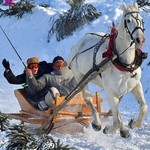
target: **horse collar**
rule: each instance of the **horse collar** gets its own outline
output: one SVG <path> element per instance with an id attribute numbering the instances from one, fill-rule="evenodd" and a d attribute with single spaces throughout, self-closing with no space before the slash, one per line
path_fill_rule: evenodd
<path id="1" fill-rule="evenodd" d="M 111 60 L 113 64 L 118 70 L 123 71 L 129 72 L 131 73 L 139 67 L 140 67 L 143 61 L 143 59 L 146 59 L 142 57 L 142 51 L 140 49 L 136 49 L 135 55 L 135 59 L 134 59 L 133 63 L 129 64 L 130 65 L 125 64 L 119 60 L 119 57 L 118 57 L 115 59 Z M 117 36 L 117 32 L 118 33 L 115 27 L 112 27 L 111 31 L 110 38 L 108 46 L 107 51 L 103 53 L 102 57 L 104 58 L 109 57 L 111 58 L 113 55 L 114 52 L 115 54 L 117 50 L 116 49 L 115 44 L 115 40 Z M 124 52 L 120 54 L 123 54 L 133 43 L 133 41 L 132 41 L 129 47 L 123 51 Z"/>
<path id="2" fill-rule="evenodd" d="M 135 55 L 136 53 L 135 58 L 133 62 L 133 63 L 128 65 L 121 62 L 118 57 L 112 61 L 113 65 L 119 70 L 124 72 L 128 72 L 133 73 L 133 71 L 134 71 L 139 67 L 140 67 L 142 63 L 145 58 L 143 57 L 142 56 L 143 53 L 142 52 L 140 49 L 137 49 Z"/>

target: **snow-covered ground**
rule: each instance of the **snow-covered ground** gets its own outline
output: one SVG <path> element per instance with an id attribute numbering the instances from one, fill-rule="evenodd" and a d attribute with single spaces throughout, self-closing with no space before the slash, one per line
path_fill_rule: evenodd
<path id="1" fill-rule="evenodd" d="M 0 24 L 5 31 L 18 52 L 25 63 L 28 57 L 36 56 L 40 58 L 40 60 L 45 60 L 51 62 L 55 56 L 60 55 L 67 59 L 71 48 L 73 44 L 87 32 L 96 32 L 100 31 L 104 32 L 108 32 L 112 21 L 115 21 L 116 25 L 119 22 L 122 15 L 122 10 L 121 6 L 122 2 L 126 2 L 127 4 L 133 2 L 132 0 L 117 1 L 111 0 L 86 0 L 86 2 L 94 5 L 104 15 L 92 23 L 77 31 L 71 36 L 59 42 L 57 42 L 53 37 L 50 42 L 51 43 L 47 43 L 47 36 L 49 28 L 49 23 L 50 17 L 54 15 L 56 12 L 65 10 L 69 8 L 64 0 L 53 0 L 52 2 L 48 1 L 52 7 L 47 9 L 39 7 L 34 8 L 32 14 L 24 14 L 22 19 L 18 19 L 14 16 L 10 17 L 4 17 L 0 18 Z M 73 135 L 56 133 L 53 134 L 53 137 L 58 138 L 63 142 L 71 145 L 81 150 L 128 150 L 146 150 L 150 149 L 150 136 L 149 138 L 150 130 L 150 110 L 148 107 L 148 113 L 144 121 L 142 128 L 130 130 L 132 135 L 130 138 L 126 139 L 120 137 L 119 133 L 112 135 L 106 135 L 102 133 L 102 130 L 98 132 L 93 131 L 91 127 L 84 129 L 84 133 L 77 133 Z M 14 89 L 22 87 L 18 85 L 10 85 L 3 76 L 4 67 L 0 64 L 0 112 L 19 112 L 19 105 L 13 93 Z M 16 75 L 23 72 L 24 68 L 21 62 L 12 48 L 2 31 L 0 29 L 0 63 L 5 58 L 10 61 L 11 67 L 13 71 Z M 132 95 L 128 93 L 123 99 L 121 103 L 119 108 L 125 122 L 127 124 L 130 119 L 134 118 L 138 115 L 139 111 L 139 107 L 136 101 Z M 142 81 L 145 97 L 149 108 L 150 105 L 150 99 L 149 101 L 150 93 L 150 67 L 146 64 L 148 64 L 150 60 L 149 55 L 142 65 Z M 149 37 L 150 30 L 149 26 L 150 22 L 150 14 L 146 13 L 141 10 L 142 15 L 145 23 L 145 35 L 146 41 L 142 51 L 149 52 L 150 42 L 150 35 Z M 95 86 L 90 84 L 90 88 L 92 92 L 99 91 L 101 95 L 104 100 L 102 107 L 103 111 L 109 111 L 109 106 L 107 103 L 107 99 L 103 91 Z M 103 127 L 108 124 L 112 123 L 111 118 L 106 120 L 102 117 L 103 123 Z M 6 6 L 0 6 L 5 9 Z"/>

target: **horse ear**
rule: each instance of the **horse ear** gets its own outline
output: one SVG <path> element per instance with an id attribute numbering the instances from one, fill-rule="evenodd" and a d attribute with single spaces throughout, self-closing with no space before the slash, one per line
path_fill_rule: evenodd
<path id="1" fill-rule="evenodd" d="M 127 5 L 124 3 L 122 3 L 122 7 L 124 12 L 126 12 L 127 8 Z"/>
<path id="2" fill-rule="evenodd" d="M 134 4 L 135 9 L 136 7 L 138 11 L 139 7 L 136 1 Z"/>

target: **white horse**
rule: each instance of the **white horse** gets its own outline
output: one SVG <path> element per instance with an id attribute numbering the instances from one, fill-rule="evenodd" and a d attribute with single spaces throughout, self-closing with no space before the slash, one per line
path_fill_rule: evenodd
<path id="1" fill-rule="evenodd" d="M 90 69 L 95 67 L 101 62 L 107 58 L 103 57 L 105 52 L 105 57 L 109 56 L 111 57 L 115 54 L 117 57 L 117 59 L 111 59 L 106 67 L 103 71 L 94 78 L 91 82 L 103 88 L 107 96 L 111 109 L 113 116 L 114 122 L 113 120 L 113 125 L 106 126 L 103 131 L 105 134 L 110 133 L 114 133 L 118 128 L 120 131 L 120 135 L 123 137 L 129 137 L 130 134 L 126 126 L 124 125 L 118 109 L 119 102 L 124 95 L 129 92 L 132 92 L 137 100 L 140 106 L 140 110 L 138 118 L 134 120 L 131 119 L 129 124 L 131 128 L 137 128 L 141 127 L 144 118 L 146 114 L 148 109 L 144 96 L 141 81 L 140 83 L 141 74 L 141 70 L 140 66 L 142 62 L 142 55 L 140 49 L 143 45 L 145 40 L 144 35 L 144 30 L 142 17 L 140 16 L 137 3 L 135 3 L 132 5 L 126 6 L 126 4 L 123 4 L 123 15 L 122 19 L 120 23 L 116 28 L 117 31 L 116 38 L 112 39 L 112 43 L 109 43 L 110 38 L 103 36 L 104 41 L 102 43 L 102 35 L 101 37 L 95 34 L 87 34 L 81 39 L 73 46 L 69 57 L 69 61 L 70 67 L 74 73 L 76 79 L 79 82 Z M 85 99 L 88 105 L 90 105 L 92 109 L 93 120 L 92 124 L 93 128 L 97 131 L 101 129 L 101 122 L 98 113 L 94 107 L 91 101 L 90 93 L 86 86 L 83 90 Z"/>

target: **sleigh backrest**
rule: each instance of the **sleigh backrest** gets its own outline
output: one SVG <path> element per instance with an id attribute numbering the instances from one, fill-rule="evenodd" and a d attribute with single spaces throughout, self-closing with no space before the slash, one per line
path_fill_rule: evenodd
<path id="1" fill-rule="evenodd" d="M 33 106 L 28 100 L 26 93 L 24 90 L 25 89 L 18 89 L 14 91 L 14 93 L 18 101 L 21 108 L 20 112 L 25 112 L 38 115 L 42 115 L 43 116 L 44 115 L 44 111 L 41 111 Z M 49 112 L 48 110 L 46 114 L 47 114 L 48 116 Z"/>

